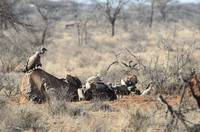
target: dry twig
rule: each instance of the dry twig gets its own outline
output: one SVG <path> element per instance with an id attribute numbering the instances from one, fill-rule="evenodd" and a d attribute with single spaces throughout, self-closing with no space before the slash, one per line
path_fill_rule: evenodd
<path id="1" fill-rule="evenodd" d="M 165 106 L 167 114 L 169 112 L 171 116 L 171 120 L 170 121 L 167 125 L 165 131 L 169 131 L 169 132 L 173 131 L 176 126 L 177 126 L 178 122 L 178 121 L 182 121 L 181 122 L 184 126 L 186 129 L 187 130 L 189 130 L 189 127 L 186 122 L 187 122 L 187 121 L 184 116 L 179 109 L 178 111 L 173 109 L 171 105 L 169 105 L 167 101 L 164 99 L 162 95 L 159 95 L 158 97 L 158 101 Z M 182 103 L 182 99 L 181 99 L 180 103 Z M 184 94 L 181 95 L 183 96 Z M 184 97 L 180 97 L 182 98 Z M 180 107 L 180 104 L 179 105 Z"/>

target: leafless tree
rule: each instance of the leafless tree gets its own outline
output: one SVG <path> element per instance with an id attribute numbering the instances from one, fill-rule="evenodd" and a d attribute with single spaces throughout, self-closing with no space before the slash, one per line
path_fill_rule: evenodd
<path id="1" fill-rule="evenodd" d="M 74 14 L 74 18 L 75 20 L 78 19 L 79 15 L 80 17 L 80 11 L 81 13 L 79 6 L 79 4 L 75 2 L 73 2 L 72 5 L 72 13 Z"/>
<path id="2" fill-rule="evenodd" d="M 75 28 L 77 31 L 77 36 L 78 44 L 80 45 L 89 43 L 88 42 L 88 22 L 90 21 L 89 17 L 88 19 L 82 20 L 70 21 L 65 25 L 65 29 L 67 29 L 71 27 L 75 27 Z"/>
<path id="3" fill-rule="evenodd" d="M 166 18 L 166 17 L 168 9 L 169 4 L 173 2 L 177 2 L 174 0 L 156 0 L 156 3 L 158 10 L 159 8 L 160 14 L 161 12 L 162 20 L 164 20 L 165 22 Z"/>
<path id="4" fill-rule="evenodd" d="M 162 18 L 162 20 L 164 20 L 165 22 L 166 18 L 168 9 L 168 7 L 170 4 L 171 3 L 178 2 L 174 0 L 148 0 L 145 2 L 150 2 L 151 8 L 150 22 L 149 27 L 151 28 L 153 24 L 154 19 L 155 9 L 158 9 L 161 14 Z"/>
<path id="5" fill-rule="evenodd" d="M 150 22 L 149 27 L 151 28 L 153 24 L 154 18 L 154 13 L 155 1 L 157 0 L 151 0 L 151 9 Z"/>
<path id="6" fill-rule="evenodd" d="M 96 11 L 96 7 L 95 6 L 91 6 L 91 8 L 83 9 L 79 3 L 73 2 L 72 4 L 71 11 L 73 15 L 73 19 L 72 21 L 68 21 L 65 25 L 66 30 L 67 29 L 72 27 L 73 28 L 77 31 L 77 36 L 78 44 L 81 45 L 86 44 L 84 45 L 88 44 L 89 37 L 88 33 L 89 33 L 88 31 L 89 27 L 88 23 L 94 19 L 97 19 L 95 18 L 94 17 L 95 13 L 92 13 Z"/>
<path id="7" fill-rule="evenodd" d="M 104 2 L 103 2 L 99 0 L 95 0 L 96 3 L 98 8 L 102 9 L 107 19 L 111 25 L 112 35 L 112 37 L 115 36 L 115 27 L 116 21 L 119 17 L 121 10 L 129 1 L 130 0 L 107 0 Z"/>
<path id="8" fill-rule="evenodd" d="M 166 21 L 164 20 L 166 20 L 167 10 L 168 12 L 168 7 L 170 3 L 176 2 L 178 1 L 172 0 L 147 0 L 144 2 L 146 2 L 150 3 L 151 7 L 150 16 L 150 20 L 149 27 L 151 28 L 153 26 L 154 18 L 155 10 L 158 9 L 161 14 L 162 18 L 162 20 Z"/>
<path id="9" fill-rule="evenodd" d="M 36 6 L 37 10 L 42 18 L 45 24 L 44 28 L 42 33 L 41 40 L 40 44 L 43 45 L 44 45 L 47 32 L 49 25 L 49 24 L 47 16 L 43 13 L 42 12 L 40 8 L 41 7 Z"/>
<path id="10" fill-rule="evenodd" d="M 150 20 L 149 27 L 151 28 L 153 26 L 154 18 L 154 14 L 155 10 L 156 0 L 147 0 L 143 2 L 151 3 L 150 4 L 150 8 L 151 6 L 150 10 L 151 8 L 150 14 L 151 12 L 150 16 Z"/>
<path id="11" fill-rule="evenodd" d="M 20 15 L 16 13 L 15 9 L 16 5 L 21 1 L 17 0 L 1 0 L 0 3 L 0 29 L 2 30 L 6 30 L 10 27 L 14 28 L 17 32 L 18 30 L 18 26 L 24 26 L 22 27 L 31 26 L 31 25 L 26 24 L 21 21 L 21 17 Z"/>
<path id="12" fill-rule="evenodd" d="M 35 39 L 35 41 L 30 43 L 33 43 L 33 45 L 37 45 L 38 46 L 43 45 L 47 42 L 45 42 L 47 39 L 50 27 L 54 24 L 52 24 L 53 20 L 52 19 L 56 12 L 57 12 L 58 8 L 59 7 L 54 6 L 49 4 L 47 0 L 39 1 L 41 0 L 32 0 L 30 3 L 32 4 L 36 11 L 39 15 L 39 16 L 42 20 L 41 22 L 43 26 L 41 27 L 43 27 L 41 31 L 41 36 L 37 37 L 38 32 L 35 33 L 34 29 L 31 31 L 33 36 Z"/>

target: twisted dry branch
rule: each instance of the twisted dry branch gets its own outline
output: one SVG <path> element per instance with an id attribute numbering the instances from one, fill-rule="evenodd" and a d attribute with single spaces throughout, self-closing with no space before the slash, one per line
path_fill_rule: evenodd
<path id="1" fill-rule="evenodd" d="M 167 126 L 165 132 L 166 130 L 168 131 L 172 131 L 174 127 L 176 127 L 179 120 L 181 122 L 186 129 L 187 130 L 189 130 L 189 127 L 186 122 L 188 121 L 186 120 L 184 115 L 181 113 L 180 108 L 179 106 L 179 110 L 178 111 L 173 109 L 174 108 L 170 105 L 168 103 L 163 97 L 164 96 L 160 95 L 158 97 L 158 101 L 163 105 L 165 106 L 167 114 L 169 112 L 171 116 L 171 119 Z M 183 91 L 180 103 L 182 103 L 182 100 L 185 92 L 185 88 L 184 87 Z M 178 105 L 180 106 L 180 104 Z"/>

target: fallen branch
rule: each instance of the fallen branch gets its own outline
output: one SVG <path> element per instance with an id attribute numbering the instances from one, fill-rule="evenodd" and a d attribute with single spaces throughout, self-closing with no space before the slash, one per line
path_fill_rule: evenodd
<path id="1" fill-rule="evenodd" d="M 159 95 L 158 97 L 158 101 L 165 106 L 167 114 L 169 112 L 170 112 L 171 118 L 171 119 L 166 128 L 168 128 L 165 130 L 170 131 L 172 131 L 174 127 L 176 127 L 178 123 L 178 121 L 182 121 L 181 122 L 184 126 L 186 129 L 187 130 L 189 130 L 189 127 L 186 123 L 187 121 L 184 116 L 180 111 L 180 110 L 177 111 L 173 109 L 171 105 L 169 105 L 165 99 L 164 99 L 162 95 Z M 182 102 L 182 98 L 181 100 L 180 104 Z M 183 93 L 182 95 L 184 95 Z"/>

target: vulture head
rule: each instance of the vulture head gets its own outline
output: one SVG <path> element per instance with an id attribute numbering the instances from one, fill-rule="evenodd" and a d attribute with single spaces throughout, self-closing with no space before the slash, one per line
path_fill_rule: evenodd
<path id="1" fill-rule="evenodd" d="M 43 48 L 40 49 L 40 54 L 45 54 L 43 53 L 47 52 L 47 49 L 43 47 Z"/>

